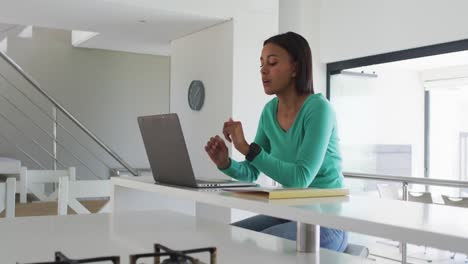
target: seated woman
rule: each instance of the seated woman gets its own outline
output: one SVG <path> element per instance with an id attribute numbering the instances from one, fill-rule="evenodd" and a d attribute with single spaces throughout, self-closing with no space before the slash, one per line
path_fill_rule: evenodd
<path id="1" fill-rule="evenodd" d="M 260 69 L 264 90 L 267 95 L 276 95 L 263 109 L 254 142 L 249 145 L 244 136 L 241 122 L 230 119 L 224 123 L 223 132 L 225 139 L 233 143 L 234 147 L 246 157 L 246 161 L 238 162 L 229 158 L 227 146 L 222 138 L 217 135 L 211 138 L 205 147 L 206 152 L 219 169 L 230 177 L 243 181 L 255 182 L 261 172 L 286 187 L 304 188 L 308 187 L 321 188 L 342 188 L 343 179 L 335 113 L 330 104 L 321 94 L 314 94 L 312 79 L 312 59 L 310 47 L 303 37 L 293 32 L 272 36 L 264 42 L 260 60 L 261 65 Z M 296 222 L 260 215 L 232 224 L 236 226 L 285 238 L 296 240 Z M 322 248 L 343 252 L 347 245 L 347 232 L 330 228 L 320 227 L 320 244 Z"/>

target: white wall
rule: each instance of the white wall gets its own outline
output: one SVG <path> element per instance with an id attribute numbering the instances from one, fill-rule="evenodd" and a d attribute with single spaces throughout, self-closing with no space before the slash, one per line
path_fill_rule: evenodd
<path id="1" fill-rule="evenodd" d="M 178 113 L 195 175 L 200 178 L 219 178 L 223 177 L 206 153 L 204 147 L 209 138 L 216 135 L 223 137 L 222 132 L 223 122 L 232 116 L 233 74 L 233 22 L 229 21 L 179 39 L 172 41 L 171 46 L 171 59 L 170 112 Z M 205 91 L 205 99 L 203 107 L 198 111 L 190 110 L 187 96 L 188 88 L 192 80 L 200 80 L 204 83 Z M 204 215 L 228 223 L 232 212 L 229 208 L 217 208 L 201 204 L 197 204 L 196 208 L 197 214 Z M 230 143 L 226 145 L 231 149 Z M 182 204 L 177 206 L 182 209 Z"/>
<path id="2" fill-rule="evenodd" d="M 264 94 L 259 72 L 260 56 L 264 40 L 278 32 L 278 1 L 269 1 L 270 5 L 259 11 L 249 10 L 235 14 L 232 21 L 210 28 L 172 42 L 171 49 L 171 112 L 179 113 L 195 173 L 200 176 L 209 177 L 217 177 L 221 175 L 205 152 L 203 148 L 210 136 L 222 133 L 222 124 L 230 117 L 242 121 L 245 137 L 250 143 L 255 135 L 260 115 L 264 105 L 270 98 Z M 207 92 L 205 104 L 199 113 L 189 110 L 187 102 L 187 89 L 192 79 L 199 79 L 203 81 Z M 244 160 L 244 156 L 230 146 L 232 158 L 240 161 Z M 236 211 L 231 214 L 234 221 L 247 215 L 242 212 Z"/>
<path id="3" fill-rule="evenodd" d="M 265 104 L 274 97 L 265 95 L 261 80 L 260 67 L 260 58 L 264 40 L 274 35 L 278 34 L 278 15 L 277 10 L 260 13 L 249 13 L 240 15 L 234 22 L 234 40 L 233 95 L 232 99 L 233 103 L 232 116 L 235 120 L 242 121 L 244 132 L 246 139 L 249 143 L 253 141 L 256 133 L 261 113 Z M 236 150 L 233 150 L 233 157 L 238 160 L 245 160 L 244 156 Z M 261 182 L 268 182 L 261 178 Z M 252 29 L 254 24 L 256 30 Z"/>
<path id="4" fill-rule="evenodd" d="M 160 113 L 165 113 L 169 111 L 169 82 L 170 58 L 166 57 L 89 49 L 72 48 L 70 40 L 72 34 L 68 31 L 40 28 L 34 28 L 33 39 L 25 39 L 9 36 L 8 54 L 44 88 L 60 102 L 84 124 L 133 167 L 149 167 L 136 120 L 136 116 Z M 114 162 L 113 166 L 122 167 Z"/>
<path id="5" fill-rule="evenodd" d="M 210 160 L 204 149 L 205 144 L 211 136 L 218 135 L 222 136 L 222 123 L 232 116 L 233 72 L 233 22 L 230 21 L 173 41 L 171 45 L 171 84 L 170 111 L 178 113 L 181 123 L 195 175 L 210 178 L 215 177 L 219 178 L 221 174 Z M 205 87 L 205 103 L 200 111 L 194 111 L 190 109 L 187 99 L 188 88 L 192 80 L 201 80 Z"/>
<path id="6" fill-rule="evenodd" d="M 347 1 L 335 0 L 322 0 L 320 27 L 320 36 L 321 58 L 322 62 L 331 62 L 377 54 L 458 40 L 468 38 L 468 17 L 465 12 L 468 8 L 468 2 L 464 0 L 441 1 L 437 0 L 415 0 L 411 1 L 401 0 L 388 1 L 362 0 Z"/>
<path id="7" fill-rule="evenodd" d="M 216 177 L 219 173 L 204 151 L 203 147 L 211 136 L 218 134 L 222 136 L 222 125 L 230 117 L 242 121 L 246 138 L 250 143 L 255 135 L 263 105 L 272 98 L 265 95 L 261 83 L 259 69 L 259 59 L 264 40 L 277 33 L 277 24 L 271 22 L 277 20 L 277 14 L 272 13 L 253 13 L 243 14 L 231 21 L 191 35 L 172 42 L 171 81 L 171 112 L 179 113 L 195 172 L 210 177 Z M 203 81 L 207 90 L 205 104 L 200 112 L 191 111 L 187 103 L 187 91 L 190 81 L 198 78 Z M 235 150 L 231 152 L 234 159 L 242 160 L 245 158 Z M 251 30 L 251 26 L 254 20 L 259 31 Z"/>
<path id="8" fill-rule="evenodd" d="M 292 31 L 302 35 L 309 43 L 312 52 L 313 62 L 313 80 L 315 92 L 320 92 L 326 95 L 326 65 L 320 60 L 320 21 L 321 1 L 301 0 L 279 0 L 279 33 L 282 33 Z"/>

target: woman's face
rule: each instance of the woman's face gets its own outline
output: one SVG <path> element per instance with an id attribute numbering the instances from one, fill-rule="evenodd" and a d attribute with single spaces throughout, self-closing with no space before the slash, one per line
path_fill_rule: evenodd
<path id="1" fill-rule="evenodd" d="M 269 43 L 263 47 L 260 60 L 261 66 L 261 75 L 265 93 L 269 95 L 276 94 L 280 94 L 291 89 L 295 89 L 294 85 L 295 85 L 296 68 L 291 57 L 286 50 L 275 44 Z"/>

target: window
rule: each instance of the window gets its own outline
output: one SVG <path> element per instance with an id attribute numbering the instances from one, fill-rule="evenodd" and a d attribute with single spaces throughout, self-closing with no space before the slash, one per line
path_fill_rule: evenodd
<path id="1" fill-rule="evenodd" d="M 327 96 L 337 112 L 338 126 L 343 156 L 343 168 L 345 172 L 350 172 L 460 180 L 467 180 L 468 123 L 468 61 L 468 40 L 453 42 L 396 52 L 327 64 Z"/>

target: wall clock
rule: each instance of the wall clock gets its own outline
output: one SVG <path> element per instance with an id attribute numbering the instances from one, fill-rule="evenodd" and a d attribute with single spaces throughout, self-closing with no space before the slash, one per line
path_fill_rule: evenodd
<path id="1" fill-rule="evenodd" d="M 202 81 L 198 80 L 194 80 L 190 83 L 188 91 L 188 103 L 191 109 L 197 111 L 199 111 L 202 107 L 204 103 L 205 95 L 205 90 Z"/>

